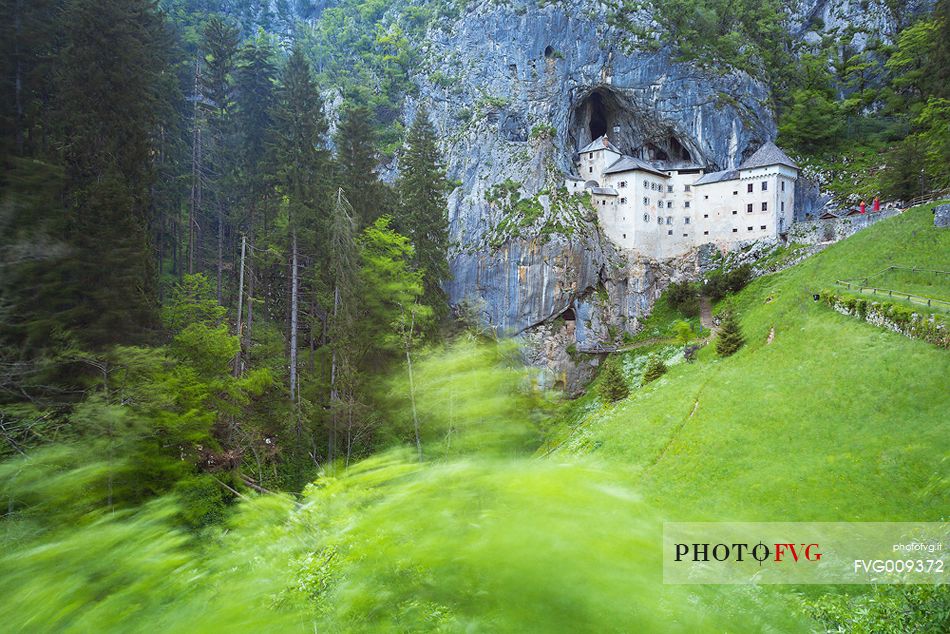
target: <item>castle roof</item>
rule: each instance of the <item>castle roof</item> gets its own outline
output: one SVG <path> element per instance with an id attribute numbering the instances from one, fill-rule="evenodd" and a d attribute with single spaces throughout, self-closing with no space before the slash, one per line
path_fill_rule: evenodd
<path id="1" fill-rule="evenodd" d="M 606 149 L 618 154 L 623 154 L 620 150 L 610 143 L 607 136 L 603 134 L 603 136 L 593 141 L 579 151 L 579 154 Z"/>
<path id="2" fill-rule="evenodd" d="M 703 175 L 693 184 L 698 185 L 711 184 L 729 180 L 734 180 L 738 178 L 738 170 L 721 170 L 723 171 L 711 172 Z"/>
<path id="3" fill-rule="evenodd" d="M 798 169 L 797 164 L 772 142 L 766 142 L 761 146 L 747 159 L 737 169 L 744 170 L 774 165 L 785 165 L 793 168 Z"/>
<path id="4" fill-rule="evenodd" d="M 584 179 L 578 176 L 573 175 L 569 174 L 565 174 L 565 178 L 569 180 L 578 181 L 584 181 Z"/>
<path id="5" fill-rule="evenodd" d="M 605 174 L 619 173 L 633 171 L 646 171 L 666 178 L 670 177 L 666 173 L 659 170 L 643 160 L 629 156 L 622 156 L 602 172 Z"/>
<path id="6" fill-rule="evenodd" d="M 619 194 L 616 189 L 608 187 L 591 187 L 590 189 L 593 194 L 609 196 L 618 196 Z"/>

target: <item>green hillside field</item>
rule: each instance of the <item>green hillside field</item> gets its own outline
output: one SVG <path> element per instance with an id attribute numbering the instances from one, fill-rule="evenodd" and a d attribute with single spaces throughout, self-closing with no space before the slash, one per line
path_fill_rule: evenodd
<path id="1" fill-rule="evenodd" d="M 950 231 L 933 227 L 931 206 L 923 206 L 879 223 L 785 271 L 757 279 L 734 298 L 748 344 L 731 358 L 719 359 L 710 345 L 701 350 L 695 363 L 676 363 L 662 379 L 633 391 L 628 399 L 606 408 L 591 404 L 570 430 L 560 430 L 560 452 L 593 453 L 635 470 L 647 499 L 668 512 L 668 519 L 720 518 L 738 521 L 931 521 L 945 518 L 950 504 L 950 354 L 938 348 L 834 312 L 812 295 L 840 280 L 895 265 L 950 270 Z M 774 327 L 773 342 L 765 343 Z"/>

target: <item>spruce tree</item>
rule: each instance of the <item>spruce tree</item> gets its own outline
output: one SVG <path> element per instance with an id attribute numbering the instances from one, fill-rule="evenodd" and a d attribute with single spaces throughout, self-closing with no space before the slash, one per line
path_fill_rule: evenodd
<path id="1" fill-rule="evenodd" d="M 66 327 L 72 329 L 91 347 L 140 341 L 156 323 L 156 283 L 148 230 L 152 219 L 150 193 L 154 178 L 154 158 L 161 121 L 171 112 L 167 97 L 175 91 L 169 65 L 170 38 L 164 18 L 152 0 L 72 0 L 63 11 L 64 43 L 55 84 L 60 141 L 65 164 L 68 231 L 75 249 L 64 274 L 64 287 L 60 302 Z"/>
<path id="2" fill-rule="evenodd" d="M 643 377 L 643 382 L 648 383 L 657 379 L 667 372 L 668 368 L 662 359 L 657 355 L 651 355 L 648 360 Z"/>
<path id="3" fill-rule="evenodd" d="M 334 139 L 337 150 L 337 159 L 339 186 L 343 188 L 353 210 L 353 218 L 359 231 L 369 225 L 385 211 L 387 194 L 375 171 L 378 163 L 376 148 L 377 136 L 372 124 L 372 114 L 369 108 L 359 105 L 347 107 L 343 114 Z"/>
<path id="4" fill-rule="evenodd" d="M 599 388 L 600 395 L 608 402 L 614 402 L 626 398 L 629 394 L 629 388 L 622 372 L 617 363 L 612 363 L 608 361 L 604 367 Z"/>
<path id="5" fill-rule="evenodd" d="M 739 322 L 734 310 L 730 308 L 722 314 L 716 341 L 716 349 L 718 356 L 725 357 L 732 355 L 744 345 L 745 340 L 742 334 Z"/>
<path id="6" fill-rule="evenodd" d="M 296 364 L 300 298 L 299 265 L 303 259 L 302 244 L 316 242 L 313 232 L 317 221 L 317 195 L 319 183 L 326 183 L 324 164 L 325 151 L 321 149 L 326 128 L 320 101 L 311 74 L 310 66 L 299 47 L 295 47 L 282 73 L 275 114 L 276 153 L 279 179 L 288 214 L 288 244 L 290 259 L 289 292 L 290 302 L 288 342 L 290 357 L 290 392 L 292 399 L 296 390 Z"/>
<path id="7" fill-rule="evenodd" d="M 447 299 L 441 284 L 449 278 L 448 254 L 448 222 L 446 197 L 450 188 L 437 144 L 436 134 L 429 119 L 427 110 L 423 107 L 418 111 L 408 136 L 406 150 L 401 162 L 401 172 L 398 186 L 399 202 L 398 229 L 409 237 L 415 248 L 415 264 L 423 273 L 424 294 L 423 302 L 432 307 L 438 317 L 444 316 L 448 311 Z"/>
<path id="8" fill-rule="evenodd" d="M 238 27 L 218 16 L 212 16 L 204 26 L 202 46 L 204 54 L 204 66 L 201 107 L 207 128 L 206 145 L 202 152 L 208 156 L 204 166 L 206 173 L 198 176 L 207 181 L 216 241 L 214 245 L 204 245 L 213 251 L 216 271 L 216 289 L 218 301 L 222 303 L 223 285 L 225 235 L 230 229 L 230 200 L 236 179 L 233 109 L 234 91 L 233 80 L 240 40 L 240 32 Z"/>

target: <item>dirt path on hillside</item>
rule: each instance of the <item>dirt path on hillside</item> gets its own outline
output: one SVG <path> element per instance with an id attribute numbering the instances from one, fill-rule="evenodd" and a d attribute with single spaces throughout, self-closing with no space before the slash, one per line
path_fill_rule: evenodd
<path id="1" fill-rule="evenodd" d="M 714 333 L 714 325 L 712 313 L 712 305 L 710 299 L 705 296 L 700 296 L 700 314 L 701 324 L 704 329 L 708 329 L 710 333 Z"/>

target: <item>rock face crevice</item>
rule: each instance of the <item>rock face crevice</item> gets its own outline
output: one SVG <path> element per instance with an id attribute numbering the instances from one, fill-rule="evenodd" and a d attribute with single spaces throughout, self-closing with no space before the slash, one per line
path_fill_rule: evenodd
<path id="1" fill-rule="evenodd" d="M 673 167 L 696 163 L 718 167 L 715 163 L 707 160 L 692 140 L 678 131 L 674 122 L 657 117 L 649 106 L 637 103 L 636 98 L 610 86 L 580 87 L 573 96 L 567 138 L 571 154 L 566 160 L 573 161 L 573 152 L 606 134 L 612 143 L 625 154 L 651 161 L 664 162 Z"/>

